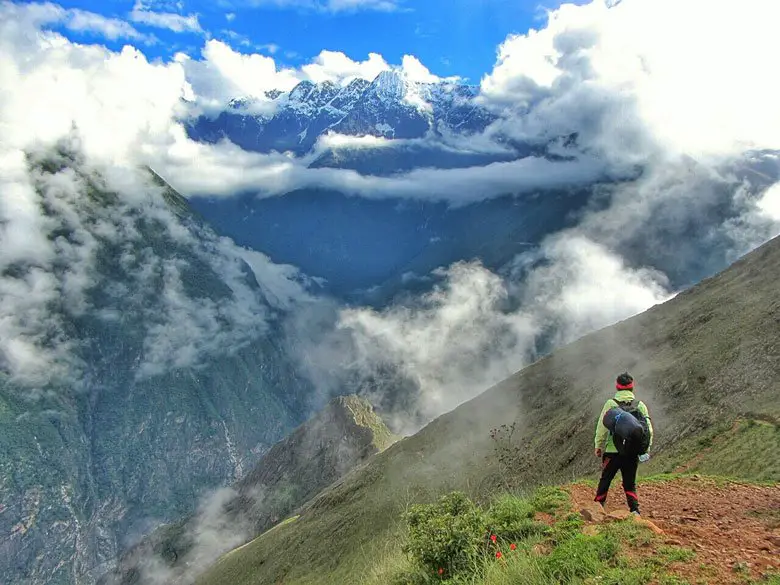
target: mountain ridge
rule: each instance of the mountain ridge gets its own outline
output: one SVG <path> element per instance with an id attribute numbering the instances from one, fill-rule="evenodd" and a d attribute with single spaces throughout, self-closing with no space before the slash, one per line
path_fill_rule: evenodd
<path id="1" fill-rule="evenodd" d="M 296 521 L 276 528 L 271 538 L 262 536 L 219 562 L 198 581 L 199 585 L 249 585 L 282 580 L 286 583 L 360 583 L 372 568 L 372 562 L 399 553 L 402 530 L 397 521 L 409 502 L 427 502 L 452 489 L 462 489 L 481 499 L 501 490 L 567 481 L 596 473 L 592 452 L 593 426 L 616 372 L 630 369 L 637 382 L 637 395 L 648 404 L 657 434 L 650 469 L 655 472 L 676 470 L 682 456 L 695 462 L 696 446 L 721 429 L 729 429 L 740 417 L 761 415 L 776 420 L 780 412 L 780 303 L 774 286 L 780 271 L 780 238 L 776 238 L 735 262 L 731 267 L 646 312 L 586 336 L 540 360 L 402 440 L 312 499 L 301 511 Z M 727 457 L 716 452 L 706 459 L 712 463 L 729 462 L 731 473 L 749 478 L 757 472 L 755 462 L 777 447 L 771 442 L 747 458 L 739 454 L 756 447 L 749 441 Z M 291 561 L 276 553 L 294 546 L 307 550 L 306 557 Z M 348 543 L 362 542 L 360 550 Z"/>
<path id="2" fill-rule="evenodd" d="M 10 584 L 93 583 L 124 548 L 155 525 L 190 511 L 202 492 L 239 476 L 307 413 L 312 390 L 274 339 L 284 310 L 262 292 L 257 276 L 235 248 L 193 215 L 185 200 L 158 177 L 143 170 L 120 176 L 121 193 L 100 169 L 91 168 L 70 144 L 30 158 L 31 196 L 45 217 L 47 230 L 38 244 L 52 247 L 51 265 L 21 260 L 0 274 L 10 284 L 45 275 L 53 294 L 25 314 L 19 339 L 41 344 L 37 357 L 51 360 L 28 381 L 8 369 L 14 362 L 0 362 L 0 532 L 0 581 Z"/>
<path id="3" fill-rule="evenodd" d="M 474 101 L 478 93 L 476 88 L 449 81 L 426 83 L 412 81 L 401 71 L 384 71 L 371 81 L 358 78 L 341 87 L 329 81 L 318 83 L 304 80 L 288 92 L 275 91 L 266 95 L 266 99 L 237 97 L 230 101 L 226 110 L 219 113 L 216 118 L 201 116 L 187 123 L 186 128 L 191 138 L 210 143 L 227 138 L 245 150 L 261 152 L 290 151 L 300 155 L 308 153 L 324 133 L 331 132 L 353 136 L 371 136 L 393 139 L 411 139 L 448 132 L 456 134 L 469 134 L 483 131 L 496 117 Z"/>
<path id="4" fill-rule="evenodd" d="M 250 471 L 229 487 L 229 491 L 215 494 L 216 503 L 203 503 L 200 509 L 219 508 L 220 522 L 209 527 L 215 533 L 208 539 L 202 539 L 203 525 L 215 516 L 212 511 L 207 519 L 202 512 L 161 527 L 124 555 L 116 569 L 99 580 L 101 585 L 132 585 L 161 582 L 170 583 L 187 582 L 197 575 L 198 568 L 204 568 L 205 556 L 214 558 L 233 547 L 212 544 L 214 540 L 241 545 L 273 526 L 314 495 L 391 444 L 395 439 L 367 400 L 354 395 L 334 397 L 325 407 L 270 448 Z"/>

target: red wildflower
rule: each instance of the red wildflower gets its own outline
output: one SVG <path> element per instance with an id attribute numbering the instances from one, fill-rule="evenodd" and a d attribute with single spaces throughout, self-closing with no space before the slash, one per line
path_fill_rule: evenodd
<path id="1" fill-rule="evenodd" d="M 490 540 L 494 543 L 496 542 L 497 538 L 497 536 L 493 534 L 493 535 L 490 536 Z"/>
<path id="2" fill-rule="evenodd" d="M 496 555 L 496 559 L 500 559 L 502 558 L 502 554 L 501 551 L 497 551 L 495 557 Z"/>
<path id="3" fill-rule="evenodd" d="M 438 574 L 441 575 L 443 575 L 444 571 L 443 567 L 438 569 Z"/>
<path id="4" fill-rule="evenodd" d="M 516 544 L 512 543 L 511 545 L 510 543 L 510 550 L 516 550 Z"/>

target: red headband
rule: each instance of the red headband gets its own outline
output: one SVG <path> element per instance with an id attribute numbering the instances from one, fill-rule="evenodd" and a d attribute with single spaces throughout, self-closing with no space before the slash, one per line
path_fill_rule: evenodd
<path id="1" fill-rule="evenodd" d="M 619 390 L 626 390 L 633 389 L 634 385 L 633 381 L 626 385 L 622 385 L 618 383 L 616 383 L 616 388 Z"/>

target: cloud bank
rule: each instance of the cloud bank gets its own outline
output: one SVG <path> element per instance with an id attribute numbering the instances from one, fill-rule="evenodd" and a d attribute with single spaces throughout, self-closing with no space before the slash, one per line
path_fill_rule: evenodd
<path id="1" fill-rule="evenodd" d="M 669 156 L 684 154 L 694 157 L 736 155 L 750 148 L 777 148 L 780 134 L 780 115 L 772 106 L 780 89 L 768 71 L 773 35 L 773 24 L 780 15 L 780 5 L 759 0 L 714 2 L 695 0 L 679 3 L 668 0 L 628 0 L 613 6 L 599 0 L 583 6 L 567 4 L 550 13 L 546 27 L 508 38 L 499 49 L 498 61 L 493 71 L 482 80 L 482 98 L 488 103 L 517 114 L 506 118 L 505 129 L 518 137 L 556 136 L 577 132 L 583 146 L 594 148 L 608 156 L 643 157 L 659 149 Z M 729 42 L 724 42 L 723 32 L 728 30 Z"/>
<path id="2" fill-rule="evenodd" d="M 343 84 L 356 77 L 371 77 L 392 67 L 376 53 L 359 62 L 327 50 L 301 69 L 281 68 L 271 56 L 239 53 L 223 42 L 210 39 L 199 56 L 180 54 L 169 62 L 151 61 L 131 45 L 116 53 L 98 45 L 76 45 L 46 27 L 74 21 L 74 14 L 50 4 L 0 4 L 0 124 L 4 139 L 0 153 L 4 181 L 2 261 L 9 267 L 22 253 L 42 268 L 4 294 L 5 354 L 18 363 L 48 357 L 30 350 L 39 338 L 57 339 L 56 329 L 21 331 L 12 314 L 34 314 L 57 290 L 78 290 L 84 275 L 68 276 L 70 284 L 52 283 L 45 268 L 53 256 L 46 218 L 36 213 L 34 178 L 25 175 L 23 152 L 52 145 L 76 129 L 87 159 L 108 167 L 149 164 L 186 194 L 230 195 L 243 191 L 271 197 L 306 187 L 333 189 L 363 197 L 430 198 L 464 204 L 500 195 L 623 181 L 594 188 L 594 204 L 575 229 L 548 239 L 533 258 L 521 257 L 499 275 L 473 264 L 454 265 L 437 273 L 441 288 L 414 304 L 378 311 L 351 308 L 338 318 L 341 334 L 348 333 L 361 371 L 377 371 L 376 364 L 390 360 L 422 391 L 421 408 L 428 417 L 468 397 L 529 360 L 539 335 L 554 335 L 561 342 L 641 310 L 675 292 L 665 277 L 708 272 L 778 232 L 777 189 L 773 175 L 744 173 L 739 167 L 754 164 L 742 153 L 780 147 L 780 118 L 769 50 L 778 8 L 771 2 L 686 2 L 684 7 L 666 0 L 626 0 L 610 8 L 598 1 L 585 6 L 565 5 L 551 13 L 544 28 L 507 39 L 500 48 L 495 69 L 482 80 L 480 100 L 500 116 L 484 135 L 462 141 L 450 136 L 449 149 L 501 148 L 497 136 L 543 145 L 565 136 L 575 139 L 551 148 L 566 160 L 531 158 L 464 169 L 421 169 L 390 177 L 365 176 L 350 170 L 307 168 L 311 160 L 280 153 L 265 155 L 244 152 L 228 142 L 210 145 L 191 142 L 179 122 L 195 112 L 217 111 L 237 95 L 265 99 L 269 89 L 289 89 L 302 80 Z M 186 339 L 215 336 L 216 315 L 191 322 L 189 331 L 173 337 L 162 328 L 151 338 L 158 347 L 181 347 L 181 354 L 162 349 L 151 370 L 178 365 L 163 356 L 196 357 L 200 349 L 186 345 Z M 300 292 L 293 267 L 278 267 L 245 251 L 230 252 L 272 275 L 267 293 L 288 307 Z M 213 315 L 213 307 L 186 304 L 181 295 L 176 263 L 158 267 L 167 288 L 165 314 L 175 321 L 183 314 Z M 426 82 L 436 79 L 419 61 L 408 55 L 400 65 L 409 77 Z M 383 146 L 328 137 L 319 148 Z M 610 293 L 619 284 L 631 290 L 631 302 Z M 691 236 L 692 231 L 710 250 L 705 260 Z M 459 354 L 466 365 L 445 371 Z M 67 253 L 88 256 L 88 244 Z M 724 23 L 734 42 L 721 42 Z M 229 318 L 244 322 L 243 308 Z M 690 30 L 697 30 L 697 44 L 690 44 Z M 113 33 L 135 39 L 129 29 Z M 23 246 L 21 234 L 36 234 Z"/>
<path id="3" fill-rule="evenodd" d="M 184 16 L 176 13 L 166 12 L 158 12 L 151 10 L 142 1 L 137 0 L 132 10 L 129 15 L 131 21 L 153 27 L 166 29 L 176 33 L 189 32 L 199 33 L 203 32 L 197 15 L 193 14 Z"/>
<path id="4" fill-rule="evenodd" d="M 373 11 L 392 12 L 399 9 L 402 0 L 239 0 L 240 4 L 256 7 L 262 7 L 269 6 L 273 7 L 336 13 L 341 12 Z"/>
<path id="5" fill-rule="evenodd" d="M 0 368 L 26 387 L 79 379 L 83 342 L 67 324 L 82 315 L 120 324 L 128 311 L 143 315 L 146 330 L 138 367 L 138 376 L 156 375 L 177 367 L 196 367 L 207 356 L 232 351 L 264 333 L 269 312 L 289 306 L 294 297 L 305 296 L 303 280 L 294 268 L 275 265 L 260 253 L 244 250 L 180 218 L 163 201 L 161 192 L 139 168 L 146 156 L 181 128 L 175 120 L 187 89 L 183 68 L 178 64 L 150 64 L 138 50 L 128 46 L 116 54 L 102 47 L 72 44 L 57 34 L 36 28 L 51 18 L 48 7 L 37 5 L 23 6 L 1 4 L 0 33 L 0 126 L 4 138 L 0 146 L 0 329 Z M 192 290 L 192 261 L 225 285 L 228 295 L 219 300 Z M 178 245 L 189 252 L 184 257 L 156 253 L 147 239 L 149 221 L 160 228 L 158 235 L 173 251 Z M 47 157 L 53 157 L 54 170 L 60 163 L 52 152 L 63 149 L 73 154 L 60 170 L 45 171 Z M 118 197 L 111 205 L 99 204 L 88 195 L 96 190 Z M 110 261 L 121 276 L 106 274 L 105 247 L 115 249 Z M 104 294 L 100 306 L 96 306 L 93 291 L 99 288 Z M 252 284 L 246 272 L 249 264 L 260 287 Z"/>

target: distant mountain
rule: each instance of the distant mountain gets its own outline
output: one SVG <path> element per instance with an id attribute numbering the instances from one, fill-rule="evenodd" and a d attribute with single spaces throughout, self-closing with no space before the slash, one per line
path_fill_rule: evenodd
<path id="1" fill-rule="evenodd" d="M 500 270 L 519 254 L 533 249 L 547 236 L 578 222 L 583 211 L 606 205 L 617 190 L 640 185 L 646 170 L 639 166 L 618 182 L 605 176 L 584 184 L 561 189 L 511 190 L 487 200 L 456 206 L 428 200 L 426 192 L 404 198 L 371 199 L 319 188 L 301 189 L 261 200 L 252 193 L 191 199 L 190 204 L 220 231 L 242 245 L 267 253 L 277 262 L 293 264 L 311 275 L 325 278 L 328 291 L 343 298 L 380 305 L 399 292 L 424 288 L 431 271 L 459 260 L 481 259 L 490 269 Z M 227 139 L 245 149 L 260 152 L 289 151 L 301 157 L 310 168 L 350 169 L 364 175 L 388 177 L 420 169 L 473 168 L 530 157 L 546 158 L 554 175 L 556 162 L 562 161 L 561 144 L 576 150 L 578 134 L 550 138 L 547 142 L 525 143 L 492 136 L 497 149 L 469 149 L 470 138 L 479 136 L 497 117 L 478 103 L 478 88 L 449 81 L 422 83 L 412 81 L 401 71 L 387 71 L 373 80 L 355 79 L 343 88 L 331 83 L 300 82 L 291 92 L 270 92 L 264 100 L 238 98 L 218 117 L 189 120 L 187 127 L 192 139 L 211 142 Z M 678 167 L 666 189 L 677 188 L 678 177 L 684 177 L 703 193 L 690 217 L 671 217 L 667 208 L 658 208 L 659 225 L 639 230 L 621 253 L 636 264 L 655 266 L 669 275 L 674 286 L 690 285 L 724 267 L 730 260 L 711 227 L 738 217 L 735 194 L 745 183 L 752 195 L 780 178 L 777 153 L 757 152 L 735 159 L 729 168 L 715 174 L 692 160 Z M 314 144 L 327 133 L 387 138 L 368 147 L 356 142 Z M 677 246 L 662 245 L 673 240 Z"/>
<path id="2" fill-rule="evenodd" d="M 10 585 L 90 584 L 111 566 L 119 552 L 156 526 L 192 512 L 203 491 L 240 479 L 271 446 L 304 419 L 311 405 L 311 386 L 297 374 L 279 339 L 285 305 L 274 292 L 274 282 L 249 268 L 235 245 L 221 238 L 191 212 L 185 200 L 155 176 L 139 172 L 120 194 L 99 170 L 89 167 L 77 152 L 64 148 L 28 160 L 38 205 L 44 211 L 51 264 L 20 260 L 0 273 L 7 290 L 30 281 L 59 292 L 18 316 L 22 327 L 31 328 L 34 320 L 42 332 L 36 336 L 38 359 L 51 355 L 51 363 L 30 372 L 37 378 L 24 380 L 0 351 L 0 582 Z"/>
<path id="3" fill-rule="evenodd" d="M 480 258 L 491 269 L 500 268 L 520 253 L 534 249 L 547 234 L 575 224 L 578 212 L 589 202 L 593 192 L 590 187 L 532 194 L 520 197 L 507 196 L 455 208 L 445 203 L 397 199 L 374 200 L 347 196 L 334 191 L 300 190 L 279 197 L 260 199 L 250 195 L 231 198 L 194 198 L 189 203 L 221 232 L 227 234 L 240 244 L 262 251 L 277 260 L 299 266 L 310 275 L 325 278 L 327 291 L 340 296 L 380 304 L 400 289 L 411 290 L 430 281 L 430 271 L 460 260 Z"/>
<path id="4" fill-rule="evenodd" d="M 209 528 L 214 533 L 203 539 L 204 525 L 210 522 L 203 514 L 194 515 L 158 529 L 126 555 L 116 570 L 101 580 L 101 585 L 135 585 L 189 582 L 212 560 L 230 548 L 232 543 L 250 540 L 285 518 L 314 495 L 391 444 L 394 438 L 366 400 L 355 396 L 334 398 L 326 407 L 269 450 L 249 473 L 229 490 L 212 506 L 211 517 L 218 517 L 218 522 L 211 521 Z"/>
<path id="5" fill-rule="evenodd" d="M 327 132 L 356 136 L 373 136 L 394 139 L 421 138 L 429 133 L 449 132 L 463 134 L 482 132 L 496 117 L 474 102 L 479 88 L 451 82 L 421 83 L 412 81 L 401 71 L 385 71 L 372 81 L 357 78 L 342 88 L 329 81 L 318 84 L 304 80 L 288 93 L 273 92 L 267 95 L 271 104 L 254 99 L 238 98 L 232 101 L 227 110 L 212 118 L 201 116 L 187 124 L 188 134 L 195 140 L 213 143 L 226 138 L 246 150 L 261 152 L 290 151 L 300 155 L 309 152 L 320 137 Z M 251 113 L 259 109 L 273 113 Z"/>
<path id="6" fill-rule="evenodd" d="M 618 193 L 643 189 L 641 175 L 637 180 L 618 183 L 602 182 L 589 185 L 502 196 L 460 206 L 409 198 L 369 199 L 321 189 L 298 190 L 278 197 L 259 198 L 249 194 L 232 197 L 192 198 L 189 203 L 219 230 L 240 244 L 268 253 L 275 261 L 299 266 L 306 274 L 325 278 L 327 290 L 343 298 L 380 305 L 400 291 L 421 290 L 433 283 L 430 272 L 460 260 L 480 259 L 490 270 L 503 271 L 518 254 L 535 251 L 545 237 L 579 223 L 584 213 L 606 208 Z M 661 195 L 653 213 L 654 220 L 629 232 L 619 251 L 633 265 L 655 267 L 666 274 L 674 288 L 692 285 L 727 265 L 735 243 L 718 227 L 739 221 L 747 202 L 780 178 L 780 159 L 775 152 L 755 152 L 738 159 L 715 174 L 694 162 L 675 170 L 664 190 L 698 193 L 684 209 L 678 209 Z M 367 161 L 372 161 L 373 149 L 363 151 Z"/>

